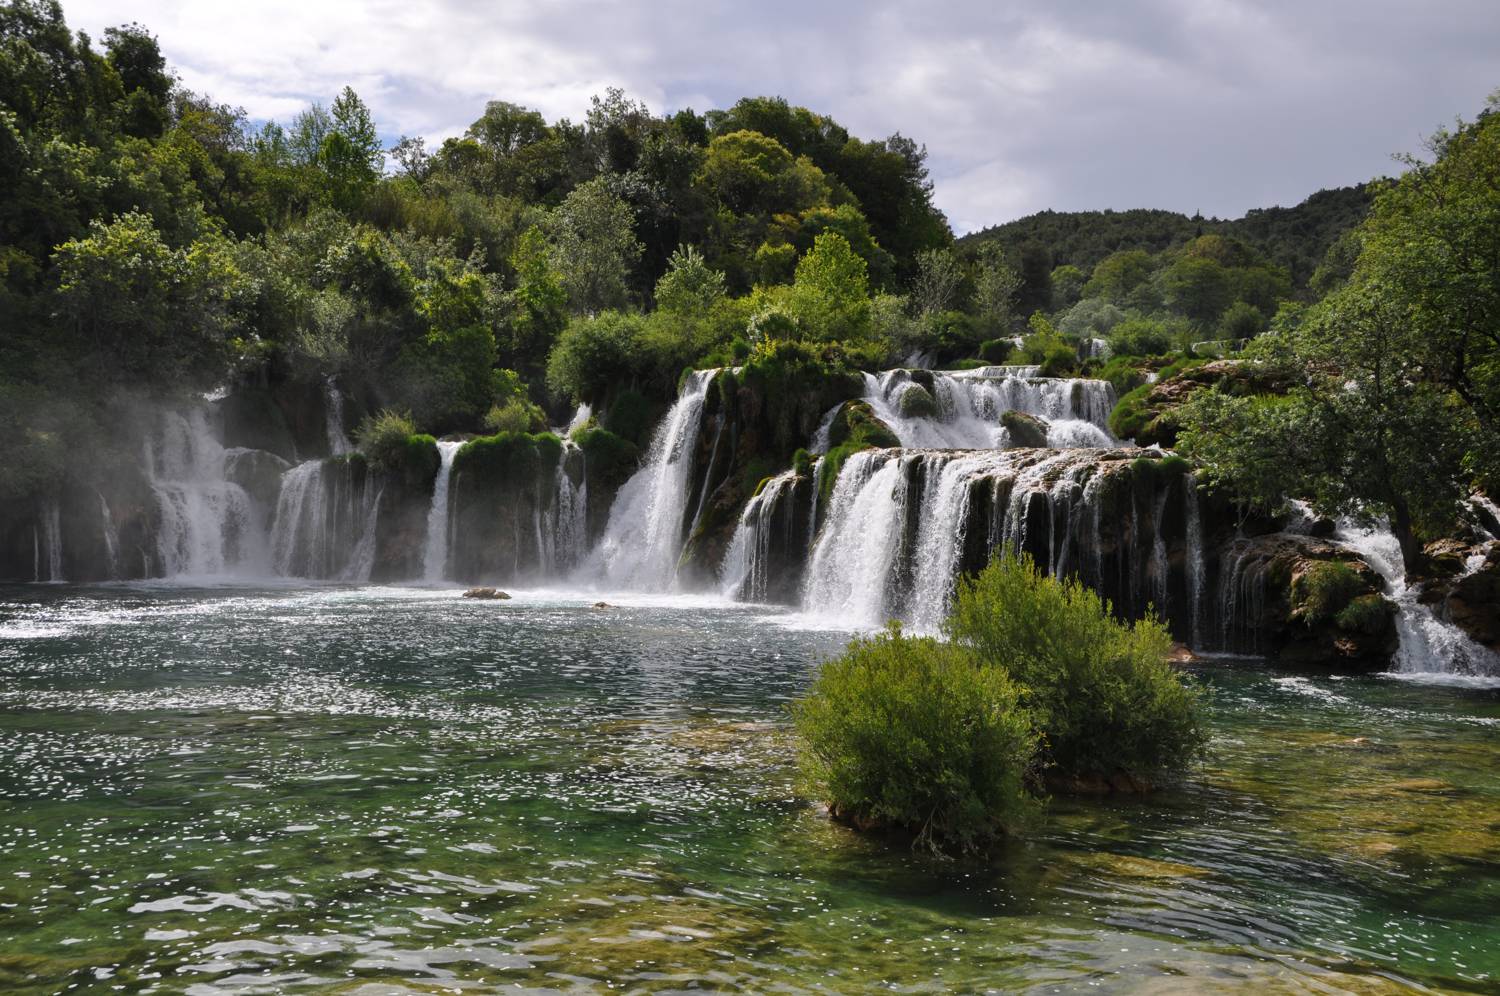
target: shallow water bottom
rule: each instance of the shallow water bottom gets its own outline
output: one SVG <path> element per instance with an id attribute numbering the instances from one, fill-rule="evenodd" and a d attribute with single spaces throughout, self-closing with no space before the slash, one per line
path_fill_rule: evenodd
<path id="1" fill-rule="evenodd" d="M 785 705 L 848 636 L 769 610 L 701 599 L 649 598 L 521 592 L 510 602 L 472 602 L 440 589 L 0 589 L 0 990 L 8 992 L 481 992 L 512 988 L 546 991 L 1219 991 L 1492 991 L 1500 963 L 1500 695 L 1494 689 L 1278 673 L 1250 662 L 1210 662 L 1199 668 L 1213 735 L 1211 760 L 1182 787 L 1143 801 L 1054 799 L 1044 824 L 985 866 L 939 861 L 850 834 L 796 793 Z"/>

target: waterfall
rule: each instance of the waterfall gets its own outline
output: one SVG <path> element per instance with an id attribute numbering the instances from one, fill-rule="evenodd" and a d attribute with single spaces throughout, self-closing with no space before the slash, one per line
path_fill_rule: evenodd
<path id="1" fill-rule="evenodd" d="M 435 479 L 431 504 L 428 512 L 423 572 L 424 580 L 429 583 L 437 583 L 445 580 L 448 561 L 449 533 L 449 492 L 453 462 L 458 450 L 464 445 L 462 441 L 441 440 L 437 443 L 440 459 L 440 467 Z"/>
<path id="2" fill-rule="evenodd" d="M 209 427 L 206 413 L 199 407 L 184 413 L 164 412 L 157 433 L 147 441 L 145 467 L 161 515 L 157 543 L 160 564 L 167 576 L 212 577 L 264 567 L 259 560 L 264 541 L 247 492 L 240 486 L 225 479 L 225 450 Z"/>
<path id="3" fill-rule="evenodd" d="M 365 475 L 356 483 L 356 466 L 346 458 L 307 461 L 291 469 L 282 478 L 270 544 L 273 570 L 281 576 L 313 579 L 368 580 L 373 563 L 380 494 Z"/>
<path id="4" fill-rule="evenodd" d="M 795 471 L 787 471 L 768 480 L 746 505 L 725 555 L 719 574 L 720 591 L 727 596 L 743 601 L 758 602 L 766 600 L 771 559 L 771 545 L 776 518 L 783 498 L 791 492 L 799 478 Z M 783 513 L 785 523 L 792 524 L 792 517 Z"/>
<path id="5" fill-rule="evenodd" d="M 570 458 L 575 455 L 580 462 L 583 458 L 582 451 L 570 441 L 564 441 L 564 451 L 556 470 L 555 553 L 555 570 L 568 571 L 577 565 L 583 556 L 587 540 L 587 473 L 580 473 L 580 482 L 576 487 L 568 470 Z"/>
<path id="6" fill-rule="evenodd" d="M 118 580 L 121 576 L 121 569 L 118 532 L 106 499 L 102 492 L 98 492 L 101 515 L 101 529 L 106 555 L 110 580 Z"/>
<path id="7" fill-rule="evenodd" d="M 343 399 L 337 387 L 334 377 L 330 376 L 325 381 L 326 430 L 329 453 L 333 456 L 347 455 L 353 451 L 353 447 L 345 432 L 343 417 Z"/>
<path id="8" fill-rule="evenodd" d="M 1190 619 L 1190 645 L 1195 648 L 1202 647 L 1202 604 L 1205 585 L 1204 534 L 1200 498 L 1194 476 L 1190 474 L 1184 477 L 1184 491 L 1186 530 L 1186 564 Z"/>
<path id="9" fill-rule="evenodd" d="M 39 526 L 33 526 L 33 581 L 56 583 L 65 581 L 62 569 L 62 538 L 60 505 L 53 499 L 46 502 L 40 511 Z"/>
<path id="10" fill-rule="evenodd" d="M 575 413 L 563 432 L 559 434 L 565 439 L 569 437 L 584 426 L 592 416 L 592 407 L 586 403 L 580 403 Z"/>
<path id="11" fill-rule="evenodd" d="M 843 401 L 829 409 L 822 418 L 809 444 L 809 452 L 813 454 L 825 454 L 831 449 L 831 437 L 832 425 L 843 407 Z"/>
<path id="12" fill-rule="evenodd" d="M 611 585 L 634 590 L 666 590 L 672 586 L 683 545 L 690 477 L 708 390 L 718 370 L 691 371 L 678 398 L 655 433 L 645 465 L 620 488 L 610 512 L 608 523 L 593 556 L 599 575 Z"/>
<path id="13" fill-rule="evenodd" d="M 1266 560 L 1255 555 L 1254 543 L 1241 536 L 1234 539 L 1226 550 L 1221 551 L 1218 592 L 1218 636 L 1214 645 L 1216 649 L 1235 654 L 1258 655 L 1262 649 L 1260 624 L 1264 617 L 1266 596 Z"/>
<path id="14" fill-rule="evenodd" d="M 899 451 L 867 450 L 851 455 L 844 463 L 829 500 L 828 517 L 814 547 L 805 584 L 802 604 L 809 610 L 858 625 L 881 625 L 886 621 L 887 588 L 899 545 L 898 528 L 902 523 L 907 480 L 901 469 L 906 456 Z"/>
<path id="15" fill-rule="evenodd" d="M 368 583 L 373 570 L 376 548 L 379 509 L 384 490 L 383 486 L 371 493 L 367 482 L 365 489 L 364 506 L 358 540 L 344 568 L 338 575 L 338 580 L 362 584 Z"/>
<path id="16" fill-rule="evenodd" d="M 865 374 L 864 400 L 892 430 L 905 448 L 975 449 L 1001 448 L 1006 442 L 1000 416 L 1011 410 L 1044 420 L 1048 426 L 1048 445 L 1054 448 L 1113 447 L 1120 444 L 1108 433 L 1108 417 L 1116 402 L 1112 386 L 1103 380 L 1044 378 L 1035 376 L 1036 367 L 990 367 L 970 371 L 934 372 L 919 379 L 906 369 L 889 370 L 879 375 Z M 924 392 L 923 381 L 930 375 L 935 415 L 907 400 L 908 392 Z"/>
<path id="17" fill-rule="evenodd" d="M 1399 543 L 1384 521 L 1369 527 L 1362 527 L 1348 520 L 1341 520 L 1336 538 L 1347 548 L 1361 556 L 1386 581 L 1386 594 L 1395 602 L 1397 609 L 1396 623 L 1400 643 L 1397 655 L 1397 672 L 1405 674 L 1427 674 L 1500 676 L 1500 655 L 1475 642 L 1460 628 L 1442 619 L 1419 600 L 1419 591 L 1407 584 Z"/>

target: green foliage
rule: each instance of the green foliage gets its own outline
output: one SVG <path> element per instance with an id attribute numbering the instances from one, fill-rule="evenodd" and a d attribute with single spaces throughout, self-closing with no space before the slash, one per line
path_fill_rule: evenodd
<path id="1" fill-rule="evenodd" d="M 1373 635 L 1381 633 L 1388 625 L 1390 606 L 1380 594 L 1370 593 L 1357 596 L 1349 601 L 1334 617 L 1335 625 L 1346 632 Z"/>
<path id="2" fill-rule="evenodd" d="M 644 248 L 633 233 L 633 215 L 629 205 L 614 194 L 601 177 L 576 187 L 548 219 L 553 264 L 576 312 L 594 314 L 608 308 L 619 308 L 625 304 L 632 271 Z"/>
<path id="3" fill-rule="evenodd" d="M 1294 616 L 1309 625 L 1338 617 L 1355 597 L 1368 593 L 1369 584 L 1349 565 L 1340 561 L 1318 561 L 1291 580 L 1290 597 Z"/>
<path id="4" fill-rule="evenodd" d="M 539 406 L 519 398 L 511 398 L 503 403 L 492 406 L 483 421 L 484 427 L 493 434 L 543 431 L 546 427 L 545 415 Z"/>
<path id="5" fill-rule="evenodd" d="M 842 656 L 824 663 L 808 695 L 793 706 L 795 725 L 804 742 L 803 769 L 807 781 L 839 817 L 856 825 L 900 829 L 912 833 L 920 845 L 961 852 L 979 852 L 1027 822 L 1036 808 L 1024 785 L 1038 743 L 1027 714 L 1018 704 L 1020 694 L 1001 668 L 983 667 L 964 649 L 929 638 L 909 638 L 894 629 L 868 639 L 856 639 Z"/>
<path id="6" fill-rule="evenodd" d="M 562 454 L 561 441 L 552 433 L 503 432 L 471 440 L 463 445 L 454 456 L 453 474 L 461 474 L 480 487 L 497 489 L 524 481 L 535 480 L 540 473 L 556 465 Z"/>
<path id="7" fill-rule="evenodd" d="M 1016 347 L 1010 339 L 994 339 L 982 342 L 977 351 L 980 359 L 986 364 L 997 365 L 1006 364 L 1009 360 L 1012 352 Z"/>
<path id="8" fill-rule="evenodd" d="M 996 557 L 977 577 L 961 580 L 946 630 L 955 644 L 972 652 L 984 666 L 1007 671 L 1022 690 L 1021 701 L 1044 736 L 1046 761 L 1067 777 L 1099 777 L 1123 770 L 1136 777 L 1157 778 L 1179 773 L 1202 753 L 1206 737 L 1200 724 L 1196 691 L 1167 663 L 1172 639 L 1163 625 L 1151 617 L 1131 625 L 1114 620 L 1107 604 L 1075 578 L 1059 581 L 1037 570 L 1029 558 L 1007 554 Z"/>
<path id="9" fill-rule="evenodd" d="M 595 317 L 575 318 L 562 333 L 549 356 L 546 377 L 548 387 L 554 394 L 592 403 L 602 399 L 611 388 L 633 380 L 639 368 L 639 349 L 645 325 L 644 317 L 615 311 L 607 311 Z"/>
<path id="10" fill-rule="evenodd" d="M 1113 356 L 1138 357 L 1161 355 L 1170 351 L 1181 342 L 1182 336 L 1165 321 L 1141 317 L 1131 317 L 1115 325 L 1106 338 Z"/>
<path id="11" fill-rule="evenodd" d="M 1147 403 L 1154 385 L 1142 383 L 1119 398 L 1109 417 L 1110 432 L 1118 439 L 1126 440 L 1135 438 L 1140 435 L 1154 416 L 1149 409 Z"/>
<path id="12" fill-rule="evenodd" d="M 627 439 L 606 429 L 598 428 L 586 428 L 575 431 L 572 438 L 584 453 L 590 479 L 608 487 L 623 483 L 636 468 L 640 457 L 640 449 Z"/>
<path id="13" fill-rule="evenodd" d="M 818 340 L 859 340 L 868 337 L 870 321 L 870 307 L 866 262 L 854 252 L 845 237 L 830 231 L 817 237 L 812 248 L 797 264 L 795 279 L 787 299 L 788 307 L 804 336 Z"/>
<path id="14" fill-rule="evenodd" d="M 616 392 L 602 420 L 603 427 L 643 448 L 648 442 L 656 410 L 646 396 L 638 391 L 628 389 Z"/>
<path id="15" fill-rule="evenodd" d="M 355 440 L 358 450 L 364 454 L 372 466 L 382 469 L 393 469 L 401 465 L 410 440 L 417 437 L 416 428 L 410 413 L 385 409 L 364 419 L 356 431 Z"/>

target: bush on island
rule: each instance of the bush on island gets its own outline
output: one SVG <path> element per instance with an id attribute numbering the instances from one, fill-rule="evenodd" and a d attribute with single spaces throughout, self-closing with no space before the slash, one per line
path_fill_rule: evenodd
<path id="1" fill-rule="evenodd" d="M 1106 601 L 1075 578 L 1058 580 L 1038 570 L 1030 557 L 1006 554 L 995 558 L 978 576 L 961 580 L 946 629 L 952 642 L 971 651 L 986 666 L 1004 668 L 1024 691 L 1022 697 L 1045 741 L 1044 759 L 1053 784 L 1106 781 L 1122 773 L 1135 784 L 1150 784 L 1179 773 L 1202 753 L 1205 737 L 1198 718 L 1197 693 L 1168 662 L 1173 640 L 1164 625 L 1152 616 L 1131 624 L 1114 618 Z"/>
<path id="2" fill-rule="evenodd" d="M 895 626 L 878 636 L 855 639 L 843 655 L 824 664 L 808 696 L 792 707 L 796 726 L 804 742 L 803 773 L 810 787 L 827 799 L 833 816 L 860 829 L 881 829 L 911 833 L 918 843 L 937 850 L 982 851 L 1005 833 L 1025 823 L 1037 805 L 1024 786 L 1039 743 L 1030 717 L 1019 705 L 1020 693 L 1003 669 L 983 667 L 967 649 L 930 638 L 907 637 Z"/>

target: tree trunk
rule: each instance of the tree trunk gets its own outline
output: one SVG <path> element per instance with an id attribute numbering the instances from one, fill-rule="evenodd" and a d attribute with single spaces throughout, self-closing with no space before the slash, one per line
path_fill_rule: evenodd
<path id="1" fill-rule="evenodd" d="M 1393 512 L 1392 529 L 1400 547 L 1405 575 L 1409 578 L 1421 572 L 1423 561 L 1423 552 L 1414 535 L 1410 510 L 1406 502 L 1399 500 L 1393 503 Z"/>

